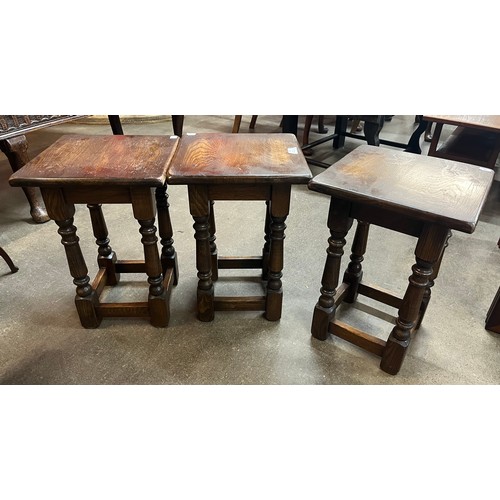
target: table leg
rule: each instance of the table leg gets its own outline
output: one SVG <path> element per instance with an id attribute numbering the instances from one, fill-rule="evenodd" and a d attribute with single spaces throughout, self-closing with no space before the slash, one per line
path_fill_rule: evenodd
<path id="1" fill-rule="evenodd" d="M 0 149 L 7 157 L 13 171 L 15 172 L 29 162 L 28 149 L 28 144 L 25 135 L 21 135 L 0 141 Z M 30 206 L 30 214 L 35 223 L 42 223 L 47 222 L 50 218 L 47 213 L 42 201 L 39 190 L 37 188 L 29 187 L 22 187 Z"/>

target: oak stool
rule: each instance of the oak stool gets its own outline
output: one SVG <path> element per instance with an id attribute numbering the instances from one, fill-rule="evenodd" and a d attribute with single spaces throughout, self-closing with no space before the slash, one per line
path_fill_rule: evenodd
<path id="1" fill-rule="evenodd" d="M 197 315 L 199 320 L 208 322 L 214 320 L 214 311 L 243 310 L 265 311 L 266 320 L 275 321 L 281 319 L 282 295 L 283 244 L 286 218 L 289 212 L 291 184 L 306 184 L 312 176 L 296 138 L 293 134 L 252 134 L 196 133 L 183 136 L 168 173 L 167 182 L 171 184 L 187 184 L 190 212 L 193 217 L 196 243 L 196 263 L 199 280 L 197 290 Z M 215 220 L 213 208 L 215 200 L 262 200 L 266 202 L 267 208 L 262 256 L 256 257 L 218 257 L 215 241 Z M 214 283 L 218 278 L 218 269 L 245 269 L 262 269 L 262 278 L 267 281 L 265 296 L 228 297 L 214 297 Z"/>
<path id="2" fill-rule="evenodd" d="M 430 299 L 431 290 L 438 273 L 442 257 L 452 230 L 470 233 L 474 231 L 483 205 L 493 180 L 493 170 L 468 164 L 371 146 L 362 145 L 311 180 L 308 188 L 331 197 L 327 224 L 331 233 L 322 280 L 321 295 L 314 309 L 311 332 L 316 339 L 325 340 L 330 333 L 381 357 L 381 370 L 394 375 L 399 371 L 410 343 L 410 336 L 420 325 Z M 418 238 L 415 251 L 416 259 L 405 295 L 402 299 L 379 287 L 362 283 L 362 263 L 366 249 L 370 223 Z M 386 341 L 341 322 L 335 318 L 336 309 L 341 302 L 355 303 L 358 293 L 398 309 L 395 325 Z M 348 266 L 339 287 L 340 268 L 346 236 L 352 225 L 355 218 L 358 222 Z"/>
<path id="3" fill-rule="evenodd" d="M 9 181 L 12 186 L 31 186 L 40 188 L 49 217 L 55 221 L 64 246 L 71 275 L 76 286 L 75 304 L 83 328 L 96 328 L 104 317 L 149 317 L 152 325 L 156 327 L 166 327 L 169 321 L 169 302 L 172 285 L 177 283 L 178 275 L 177 258 L 173 243 L 165 182 L 167 170 L 179 140 L 178 136 L 137 136 L 125 135 L 103 136 L 65 135 L 11 176 Z M 144 249 L 144 261 L 119 260 L 111 247 L 107 229 L 101 207 L 102 203 L 131 204 L 134 217 L 139 223 Z M 148 301 L 121 303 L 101 302 L 99 298 L 106 285 L 115 286 L 119 281 L 121 273 L 144 273 L 148 276 L 149 292 Z M 75 204 L 86 204 L 90 212 L 93 231 L 98 247 L 98 273 L 91 283 L 74 224 Z M 161 260 L 158 250 L 155 222 L 156 208 L 162 247 Z M 156 204 L 151 188 L 156 188 Z"/>

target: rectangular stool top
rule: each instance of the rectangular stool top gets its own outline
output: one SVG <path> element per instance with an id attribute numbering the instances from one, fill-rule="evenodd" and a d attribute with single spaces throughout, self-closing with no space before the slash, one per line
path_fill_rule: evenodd
<path id="1" fill-rule="evenodd" d="M 83 185 L 106 186 L 112 185 L 159 186 L 165 184 L 167 168 L 180 140 L 177 136 L 117 135 L 64 135 L 10 177 L 9 181 L 12 186 L 66 186 Z"/>
<path id="2" fill-rule="evenodd" d="M 494 170 L 459 162 L 373 146 L 363 145 L 357 148 L 310 181 L 309 189 L 340 198 L 384 208 L 416 219 L 433 222 L 467 233 L 472 233 L 475 229 L 479 216 L 494 177 Z"/>
<path id="3" fill-rule="evenodd" d="M 169 170 L 167 180 L 170 184 L 245 183 L 280 183 L 305 184 L 313 177 L 295 136 L 291 134 L 274 133 L 270 134 L 197 133 L 196 133 L 183 135 Z"/>

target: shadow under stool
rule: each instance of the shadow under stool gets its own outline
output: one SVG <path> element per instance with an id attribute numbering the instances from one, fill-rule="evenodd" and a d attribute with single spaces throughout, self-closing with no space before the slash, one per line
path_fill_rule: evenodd
<path id="1" fill-rule="evenodd" d="M 40 154 L 11 176 L 9 181 L 12 186 L 39 187 L 49 216 L 57 224 L 66 255 L 70 273 L 76 286 L 75 304 L 82 326 L 86 328 L 98 327 L 103 317 L 149 317 L 152 325 L 156 327 L 164 327 L 168 325 L 170 315 L 169 302 L 172 285 L 177 283 L 178 275 L 177 258 L 173 244 L 165 181 L 167 169 L 179 141 L 178 137 L 154 136 L 110 135 L 104 136 L 64 135 Z M 144 249 L 144 260 L 119 260 L 111 247 L 106 224 L 101 208 L 103 204 L 131 204 L 134 218 L 138 221 Z M 149 292 L 147 301 L 113 303 L 99 301 L 104 287 L 117 285 L 120 279 L 120 273 L 144 273 L 148 276 Z M 74 224 L 75 204 L 87 204 L 98 249 L 97 261 L 99 269 L 95 278 L 91 283 Z M 156 209 L 162 248 L 161 259 L 158 250 L 155 223 Z M 151 189 L 157 189 L 154 197 Z"/>
<path id="2" fill-rule="evenodd" d="M 330 333 L 381 357 L 380 368 L 393 376 L 399 372 L 410 343 L 411 334 L 420 326 L 431 296 L 431 289 L 438 274 L 442 257 L 452 230 L 471 233 L 475 230 L 480 213 L 493 180 L 493 171 L 473 165 L 424 156 L 374 146 L 362 145 L 310 181 L 308 188 L 331 197 L 327 224 L 330 231 L 329 245 L 322 280 L 321 295 L 314 309 L 311 332 L 316 339 L 325 340 Z M 416 258 L 405 294 L 402 299 L 377 286 L 364 283 L 362 265 L 366 249 L 370 223 L 417 238 L 415 253 Z M 399 310 L 395 325 L 386 341 L 335 319 L 336 308 L 343 302 L 352 303 L 356 301 L 358 293 Z M 341 260 L 344 251 L 345 239 L 355 220 L 357 224 L 349 263 L 339 287 Z"/>
<path id="3" fill-rule="evenodd" d="M 242 310 L 265 311 L 265 318 L 271 321 L 280 320 L 282 307 L 282 280 L 285 221 L 289 212 L 291 185 L 296 184 L 305 184 L 311 179 L 312 175 L 295 136 L 291 134 L 248 134 L 201 133 L 184 135 L 169 169 L 167 183 L 172 184 L 185 184 L 188 188 L 190 213 L 193 217 L 196 243 L 196 263 L 199 280 L 197 290 L 197 316 L 199 320 L 208 322 L 214 320 L 214 311 Z M 214 200 L 261 200 L 266 202 L 266 213 L 262 257 L 218 257 L 216 248 L 214 205 Z M 267 281 L 265 296 L 221 297 L 214 295 L 214 283 L 218 278 L 218 269 L 262 269 L 262 278 Z"/>

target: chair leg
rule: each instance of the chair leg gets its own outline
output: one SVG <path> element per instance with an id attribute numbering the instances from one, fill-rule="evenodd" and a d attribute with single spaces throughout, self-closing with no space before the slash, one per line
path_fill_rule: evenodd
<path id="1" fill-rule="evenodd" d="M 6 139 L 0 141 L 0 149 L 6 156 L 14 173 L 30 161 L 28 153 L 28 143 L 25 135 L 20 135 Z M 38 188 L 32 187 L 21 187 L 30 205 L 30 214 L 34 222 L 39 223 L 43 223 L 50 220 L 48 215 Z"/>
<path id="2" fill-rule="evenodd" d="M 173 130 L 174 134 L 178 136 L 178 137 L 182 137 L 183 129 L 184 115 L 172 115 Z"/>
<path id="3" fill-rule="evenodd" d="M 324 126 L 324 115 L 319 115 L 318 118 L 318 133 L 320 134 L 324 134 L 328 133 L 328 128 Z"/>
<path id="4" fill-rule="evenodd" d="M 235 115 L 234 121 L 233 124 L 232 133 L 238 133 L 240 128 L 242 117 L 242 115 Z"/>
<path id="5" fill-rule="evenodd" d="M 305 120 L 303 135 L 303 146 L 305 146 L 309 144 L 309 136 L 312 123 L 313 119 L 313 115 L 306 115 Z"/>
<path id="6" fill-rule="evenodd" d="M 360 132 L 362 129 L 361 120 L 357 119 L 356 119 L 352 121 L 352 123 L 350 133 Z"/>
<path id="7" fill-rule="evenodd" d="M 2 247 L 0 247 L 0 255 L 5 261 L 9 267 L 12 273 L 13 273 L 17 272 L 19 268 L 16 266 L 15 266 L 13 262 L 5 250 L 4 251 Z"/>
<path id="8" fill-rule="evenodd" d="M 119 115 L 108 115 L 108 118 L 110 126 L 114 135 L 124 135 Z"/>
<path id="9" fill-rule="evenodd" d="M 249 129 L 254 130 L 255 128 L 256 123 L 258 115 L 252 115 L 251 122 L 250 121 Z"/>

